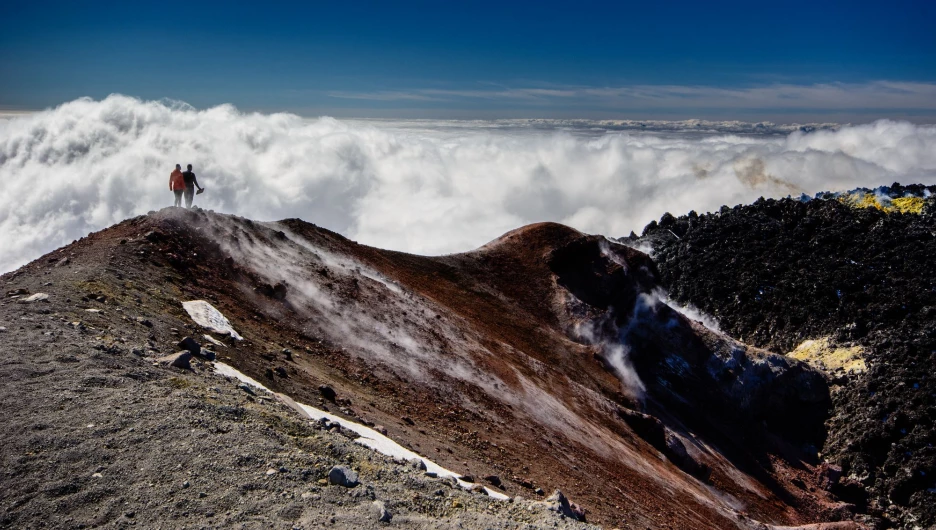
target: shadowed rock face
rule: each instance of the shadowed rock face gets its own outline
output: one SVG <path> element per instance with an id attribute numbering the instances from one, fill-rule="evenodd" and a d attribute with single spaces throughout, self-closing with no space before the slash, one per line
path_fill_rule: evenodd
<path id="1" fill-rule="evenodd" d="M 824 424 L 831 404 L 826 381 L 819 373 L 804 364 L 780 355 L 752 348 L 703 327 L 660 301 L 656 267 L 646 255 L 631 248 L 609 242 L 598 236 L 584 236 L 552 252 L 549 264 L 558 284 L 572 296 L 563 319 L 570 319 L 592 331 L 588 338 L 594 343 L 622 345 L 627 349 L 627 357 L 648 391 L 646 397 L 682 421 L 703 429 L 725 429 L 729 424 L 745 430 L 763 423 L 772 432 L 791 442 L 812 445 L 804 454 L 804 458 L 814 459 L 815 447 L 821 447 L 825 440 Z"/>
<path id="2" fill-rule="evenodd" d="M 265 224 L 203 211 L 168 209 L 109 228 L 67 248 L 74 270 L 92 273 L 113 304 L 126 298 L 127 280 L 151 285 L 140 293 L 141 303 L 183 320 L 180 301 L 209 299 L 244 339 L 228 341 L 222 360 L 276 391 L 306 403 L 320 403 L 334 413 L 381 427 L 392 438 L 454 470 L 475 476 L 498 475 L 507 494 L 530 496 L 557 488 L 587 512 L 589 520 L 610 525 L 695 528 L 758 527 L 756 521 L 773 524 L 802 524 L 844 517 L 824 491 L 815 489 L 809 444 L 822 444 L 821 420 L 828 401 L 826 382 L 808 365 L 744 345 L 694 323 L 659 300 L 658 271 L 646 254 L 551 222 L 520 228 L 470 253 L 425 258 L 367 247 L 297 219 Z M 16 273 L 23 279 L 44 273 L 41 259 Z"/>
<path id="3" fill-rule="evenodd" d="M 827 424 L 828 436 L 821 449 L 824 458 L 842 467 L 842 480 L 829 487 L 841 498 L 872 515 L 874 526 L 936 526 L 936 452 L 932 447 L 936 414 L 936 383 L 931 375 L 936 349 L 936 268 L 932 259 L 936 254 L 936 186 L 895 185 L 874 190 L 857 190 L 843 195 L 825 194 L 814 200 L 760 200 L 752 205 L 721 209 L 720 213 L 677 217 L 669 215 L 647 226 L 640 242 L 652 245 L 662 282 L 677 301 L 694 305 L 717 318 L 722 330 L 748 343 L 782 353 L 791 351 L 808 338 L 851 355 L 860 354 L 859 370 L 846 370 L 826 362 L 834 407 Z"/>

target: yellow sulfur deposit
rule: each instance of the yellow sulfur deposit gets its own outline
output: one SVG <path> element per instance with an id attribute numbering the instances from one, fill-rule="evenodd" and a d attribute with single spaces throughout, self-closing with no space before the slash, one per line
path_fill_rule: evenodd
<path id="1" fill-rule="evenodd" d="M 863 193 L 855 192 L 840 196 L 838 200 L 844 204 L 857 208 L 874 208 L 889 213 L 899 212 L 904 213 L 921 214 L 924 204 L 924 199 L 919 197 L 904 197 L 892 199 L 885 196 L 880 196 L 870 193 Z"/>
<path id="2" fill-rule="evenodd" d="M 828 337 L 812 340 L 807 340 L 802 343 L 794 350 L 786 355 L 795 359 L 806 362 L 811 366 L 828 374 L 842 371 L 846 373 L 861 373 L 867 371 L 867 366 L 864 360 L 864 349 L 859 346 L 844 348 L 836 348 Z"/>
<path id="3" fill-rule="evenodd" d="M 902 213 L 906 213 L 921 214 L 924 204 L 924 200 L 919 197 L 903 197 L 901 198 L 892 199 L 892 205 L 894 209 Z"/>

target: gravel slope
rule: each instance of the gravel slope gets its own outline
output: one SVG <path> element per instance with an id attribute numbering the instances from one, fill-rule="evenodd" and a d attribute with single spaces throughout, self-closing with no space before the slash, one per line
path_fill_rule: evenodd
<path id="1" fill-rule="evenodd" d="M 140 306 L 127 308 L 113 302 L 82 301 L 91 271 L 62 267 L 54 273 L 4 277 L 4 286 L 48 294 L 47 300 L 24 303 L 8 296 L 0 304 L 0 420 L 5 432 L 0 441 L 0 526 L 7 528 L 212 528 L 376 528 L 388 525 L 415 528 L 591 528 L 551 510 L 546 503 L 516 499 L 507 503 L 456 488 L 444 480 L 430 478 L 409 463 L 398 463 L 357 444 L 344 435 L 301 420 L 293 410 L 278 401 L 243 391 L 237 381 L 215 374 L 208 362 L 194 361 L 190 370 L 154 365 L 153 358 L 172 352 L 183 333 L 196 331 L 188 322 Z M 351 488 L 321 483 L 334 465 L 345 465 L 359 472 L 361 485 Z M 390 523 L 378 522 L 377 501 L 393 514 Z"/>

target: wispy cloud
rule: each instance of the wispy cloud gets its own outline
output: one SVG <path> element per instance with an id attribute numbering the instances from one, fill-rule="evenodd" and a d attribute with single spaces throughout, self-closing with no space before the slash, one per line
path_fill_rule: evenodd
<path id="1" fill-rule="evenodd" d="M 640 85 L 605 87 L 576 86 L 543 88 L 539 87 L 498 87 L 470 89 L 415 88 L 417 89 L 370 92 L 332 92 L 327 95 L 335 98 L 380 101 L 424 101 L 458 103 L 477 101 L 501 101 L 532 106 L 597 106 L 618 110 L 650 106 L 676 109 L 693 108 L 739 109 L 744 108 L 783 110 L 792 109 L 852 110 L 857 109 L 903 109 L 936 110 L 936 83 L 889 81 L 876 81 L 864 83 L 832 83 L 805 85 L 783 84 L 730 88 L 693 85 Z"/>

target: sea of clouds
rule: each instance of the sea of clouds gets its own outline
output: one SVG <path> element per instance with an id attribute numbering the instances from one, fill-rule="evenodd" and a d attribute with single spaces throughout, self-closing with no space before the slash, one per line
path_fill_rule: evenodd
<path id="1" fill-rule="evenodd" d="M 117 95 L 98 101 L 82 98 L 42 112 L 0 118 L 0 271 L 8 271 L 80 237 L 130 217 L 173 204 L 167 178 L 174 165 L 192 163 L 206 193 L 196 197 L 197 206 L 265 221 L 299 217 L 373 246 L 426 254 L 439 254 L 470 250 L 518 226 L 537 221 L 558 221 L 590 233 L 623 236 L 665 213 L 702 212 L 758 199 L 900 183 L 936 184 L 936 126 L 890 121 L 807 132 L 778 127 L 749 128 L 765 134 L 743 134 L 737 124 L 686 122 L 686 127 L 612 127 L 603 122 L 494 121 L 460 122 L 420 121 L 396 122 L 305 118 L 290 114 L 243 113 L 228 104 L 200 111 L 178 102 L 150 102 Z"/>

